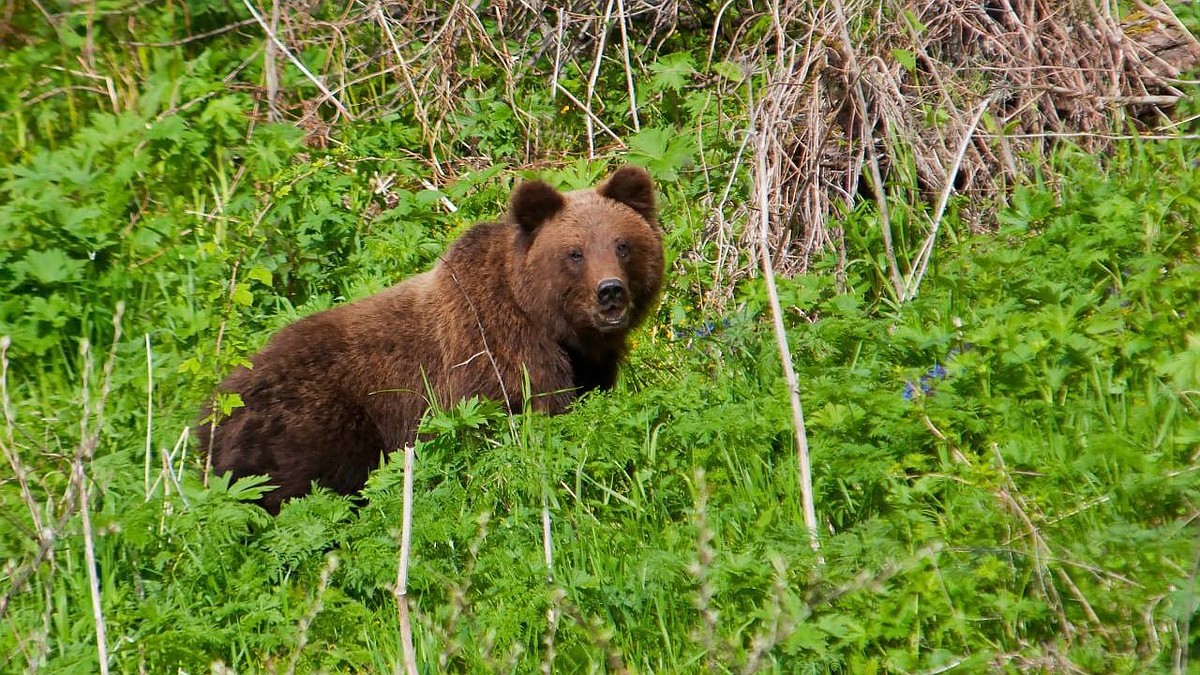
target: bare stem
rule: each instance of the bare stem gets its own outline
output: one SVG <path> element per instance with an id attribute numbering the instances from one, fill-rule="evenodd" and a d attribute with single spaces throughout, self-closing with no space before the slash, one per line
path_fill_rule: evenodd
<path id="1" fill-rule="evenodd" d="M 286 46 L 277 36 L 275 32 L 254 6 L 251 0 L 241 0 L 272 43 L 296 66 L 347 119 L 352 120 L 355 118 L 349 111 L 321 80 L 314 75 Z"/>
<path id="2" fill-rule="evenodd" d="M 85 558 L 88 576 L 93 616 L 96 628 L 97 655 L 101 675 L 109 674 L 107 643 L 105 621 L 102 608 L 97 568 L 93 530 L 90 518 L 90 511 L 88 501 L 87 483 L 82 464 L 82 458 L 77 457 L 73 465 L 72 480 L 75 481 L 80 500 L 80 512 L 83 530 Z"/>
<path id="3" fill-rule="evenodd" d="M 593 125 L 594 121 L 598 121 L 598 117 L 592 111 L 592 104 L 596 84 L 601 67 L 605 48 L 609 23 L 611 19 L 615 0 L 608 0 L 604 17 L 599 30 L 599 34 L 593 68 L 587 84 L 585 99 L 587 115 L 585 122 L 587 127 L 589 158 L 595 158 L 595 149 Z"/>
<path id="4" fill-rule="evenodd" d="M 318 586 L 312 604 L 299 623 L 299 635 L 296 646 L 293 651 L 286 671 L 287 675 L 293 675 L 302 653 L 308 642 L 308 634 L 312 623 L 323 608 L 323 600 L 332 574 L 340 564 L 337 555 L 330 554 L 321 572 Z"/>
<path id="5" fill-rule="evenodd" d="M 150 497 L 150 467 L 152 452 L 153 391 L 153 371 L 150 335 L 146 332 L 145 337 L 147 375 L 146 431 L 144 469 L 144 495 L 147 502 Z"/>
<path id="6" fill-rule="evenodd" d="M 991 101 L 990 96 L 979 105 L 970 125 L 965 130 L 953 163 L 946 176 L 945 182 L 937 204 L 931 230 L 918 254 L 918 261 L 913 267 L 907 280 L 901 300 L 910 300 L 915 297 L 930 260 L 942 218 L 960 168 L 976 129 Z"/>
<path id="7" fill-rule="evenodd" d="M 816 552 L 820 550 L 814 502 L 812 492 L 811 461 L 797 376 L 794 369 L 783 318 L 768 241 L 770 206 L 768 191 L 769 179 L 766 166 L 766 157 L 768 152 L 766 131 L 762 129 L 752 129 L 757 142 L 755 181 L 759 205 L 758 252 L 771 308 L 774 332 L 788 388 L 794 426 L 803 517 L 809 535 L 811 549 Z"/>
<path id="8" fill-rule="evenodd" d="M 640 123 L 630 57 L 626 23 L 627 17 L 624 0 L 617 0 L 618 10 L 618 19 L 620 27 L 624 64 L 629 100 L 631 119 L 635 132 L 640 130 Z"/>
<path id="9" fill-rule="evenodd" d="M 403 503 L 402 514 L 401 545 L 395 593 L 399 618 L 401 645 L 404 664 L 404 672 L 408 675 L 416 675 L 417 670 L 410 614 L 407 599 L 407 583 L 411 544 L 413 485 L 413 476 L 415 461 L 415 448 L 411 445 L 405 445 L 404 451 Z"/>
<path id="10" fill-rule="evenodd" d="M 8 371 L 9 367 L 8 350 L 11 344 L 11 338 L 7 335 L 0 338 L 0 403 L 5 421 L 5 432 L 3 441 L 0 446 L 17 479 L 23 500 L 30 512 L 32 524 L 39 539 L 46 536 L 37 503 L 29 486 L 28 476 L 17 452 L 15 441 L 15 418 L 11 406 L 10 395 L 8 389 Z"/>
<path id="11" fill-rule="evenodd" d="M 890 216 L 884 184 L 875 147 L 873 129 L 869 122 L 868 108 L 861 80 L 854 80 L 853 89 L 861 123 L 861 141 L 866 151 L 872 182 L 872 188 L 879 212 L 881 232 L 890 279 L 897 298 L 902 298 L 904 291 L 903 281 L 895 253 L 890 224 Z M 862 73 L 858 63 L 843 6 L 840 0 L 835 0 L 832 4 L 837 16 L 844 47 L 844 55 L 852 73 Z"/>

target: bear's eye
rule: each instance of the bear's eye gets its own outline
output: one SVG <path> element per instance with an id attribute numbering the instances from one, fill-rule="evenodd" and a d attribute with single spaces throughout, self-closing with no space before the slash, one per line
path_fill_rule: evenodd
<path id="1" fill-rule="evenodd" d="M 620 259 L 624 259 L 628 258 L 630 251 L 628 244 L 624 242 L 620 242 L 617 244 L 616 251 L 617 255 Z"/>
<path id="2" fill-rule="evenodd" d="M 575 263 L 582 261 L 583 255 L 581 251 L 576 249 L 570 251 L 568 255 L 570 260 Z"/>

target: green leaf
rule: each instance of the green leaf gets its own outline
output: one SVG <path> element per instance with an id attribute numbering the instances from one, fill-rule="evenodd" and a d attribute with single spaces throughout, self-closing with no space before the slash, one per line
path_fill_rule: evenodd
<path id="1" fill-rule="evenodd" d="M 1175 385 L 1178 391 L 1194 391 L 1200 388 L 1200 335 L 1192 334 L 1187 336 L 1187 349 L 1171 356 L 1160 369 L 1161 373 L 1169 377 Z"/>
<path id="2" fill-rule="evenodd" d="M 222 416 L 229 416 L 233 410 L 244 406 L 244 402 L 239 394 L 226 392 L 216 395 L 216 406 L 220 409 Z"/>
<path id="3" fill-rule="evenodd" d="M 915 72 L 916 68 L 916 59 L 914 54 L 911 50 L 896 49 L 892 49 L 891 52 L 894 58 L 910 73 Z"/>
<path id="4" fill-rule="evenodd" d="M 193 375 L 198 374 L 201 370 L 200 364 L 197 358 L 191 357 L 180 363 L 176 370 L 179 373 L 188 373 Z"/>
<path id="5" fill-rule="evenodd" d="M 909 25 L 918 36 L 927 30 L 927 25 L 920 21 L 916 14 L 910 10 L 906 9 L 904 12 L 904 18 Z"/>
<path id="6" fill-rule="evenodd" d="M 246 306 L 250 306 L 253 301 L 253 296 L 251 292 L 243 286 L 238 286 L 234 291 L 231 296 L 233 302 L 239 305 Z"/>
<path id="7" fill-rule="evenodd" d="M 685 52 L 679 52 L 663 56 L 650 66 L 654 74 L 651 79 L 651 88 L 657 91 L 664 91 L 669 90 L 678 91 L 684 88 L 688 83 L 689 78 L 695 73 L 695 66 L 692 54 Z"/>
<path id="8" fill-rule="evenodd" d="M 71 258 L 61 251 L 56 249 L 45 251 L 28 251 L 24 258 L 13 266 L 18 273 L 23 273 L 42 285 L 53 285 L 68 281 L 77 281 L 86 262 Z"/>
<path id="9" fill-rule="evenodd" d="M 247 275 L 250 279 L 257 281 L 267 286 L 271 286 L 272 282 L 272 273 L 264 267 L 260 266 L 256 266 L 249 271 Z"/>
<path id="10" fill-rule="evenodd" d="M 717 63 L 713 65 L 713 71 L 722 77 L 733 82 L 739 83 L 745 80 L 747 75 L 746 71 L 741 65 L 731 61 L 725 60 Z"/>
<path id="11" fill-rule="evenodd" d="M 645 167 L 660 180 L 669 181 L 677 179 L 680 170 L 694 162 L 696 153 L 695 139 L 690 135 L 681 134 L 676 130 L 659 127 L 650 127 L 644 129 L 629 140 L 629 162 Z"/>

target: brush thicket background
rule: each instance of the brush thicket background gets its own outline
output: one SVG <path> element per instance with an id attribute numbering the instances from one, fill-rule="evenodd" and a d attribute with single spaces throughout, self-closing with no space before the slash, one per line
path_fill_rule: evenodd
<path id="1" fill-rule="evenodd" d="M 588 186 L 625 160 L 648 167 L 659 180 L 671 278 L 658 316 L 640 333 L 620 386 L 558 417 L 506 416 L 496 403 L 472 401 L 431 416 L 417 459 L 408 599 L 420 672 L 933 672 L 1038 669 L 1069 672 L 1195 672 L 1200 646 L 1200 318 L 1200 98 L 1195 87 L 1200 4 L 1077 0 L 683 2 L 639 0 L 367 3 L 236 0 L 0 0 L 0 449 L 0 672 L 378 672 L 403 670 L 396 590 L 404 470 L 394 461 L 371 478 L 365 507 L 324 492 L 290 504 L 276 520 L 248 503 L 261 487 L 205 475 L 204 454 L 186 435 L 218 379 L 284 324 L 422 270 L 471 222 L 495 217 L 518 178 L 537 175 L 566 188 Z M 798 436 L 772 323 L 783 326 L 808 423 Z M 815 533 L 806 528 L 796 439 L 810 446 Z"/>

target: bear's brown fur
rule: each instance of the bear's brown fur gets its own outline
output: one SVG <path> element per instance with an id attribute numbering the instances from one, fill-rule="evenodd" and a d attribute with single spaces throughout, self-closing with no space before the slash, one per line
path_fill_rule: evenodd
<path id="1" fill-rule="evenodd" d="M 477 224 L 451 245 L 434 268 L 375 295 L 307 317 L 281 330 L 251 361 L 254 368 L 239 367 L 222 382 L 220 391 L 238 393 L 244 405 L 200 432 L 201 447 L 210 448 L 213 470 L 238 477 L 266 473 L 276 487 L 260 503 L 275 513 L 283 500 L 307 493 L 313 482 L 346 495 L 358 491 L 383 454 L 413 442 L 431 392 L 443 408 L 473 394 L 506 402 L 514 411 L 521 411 L 524 371 L 528 372 L 533 409 L 556 414 L 583 392 L 612 387 L 627 349 L 627 334 L 653 310 L 662 284 L 664 260 L 651 177 L 643 169 L 626 166 L 592 189 L 561 193 L 541 181 L 525 182 L 514 191 L 504 222 Z"/>

